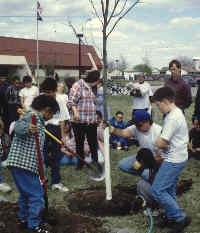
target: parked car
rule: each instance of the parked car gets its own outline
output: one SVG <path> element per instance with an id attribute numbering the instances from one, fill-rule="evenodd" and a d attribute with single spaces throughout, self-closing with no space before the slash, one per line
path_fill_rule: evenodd
<path id="1" fill-rule="evenodd" d="M 181 77 L 183 78 L 183 80 L 192 87 L 195 87 L 197 85 L 197 81 L 196 80 L 193 76 L 185 75 Z"/>

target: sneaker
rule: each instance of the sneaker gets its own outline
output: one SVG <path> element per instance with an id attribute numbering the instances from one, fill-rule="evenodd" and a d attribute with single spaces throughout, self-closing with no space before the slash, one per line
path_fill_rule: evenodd
<path id="1" fill-rule="evenodd" d="M 41 225 L 37 227 L 36 228 L 30 229 L 29 233 L 50 233 L 50 231 L 46 229 L 45 225 Z"/>
<path id="2" fill-rule="evenodd" d="M 151 209 L 151 213 L 153 217 L 156 217 L 160 215 L 160 214 L 159 210 L 154 210 L 152 211 Z M 145 216 L 149 216 L 149 214 L 147 210 L 144 210 L 143 212 Z"/>
<path id="3" fill-rule="evenodd" d="M 189 225 L 190 225 L 191 221 L 191 218 L 187 216 L 182 220 L 182 221 L 174 223 L 173 225 L 173 229 L 168 232 L 171 233 L 182 233 L 185 228 Z"/>
<path id="4" fill-rule="evenodd" d="M 59 184 L 53 184 L 52 186 L 52 190 L 58 190 L 62 192 L 67 192 L 70 190 L 61 183 L 57 183 Z"/>
<path id="5" fill-rule="evenodd" d="M 11 191 L 12 189 L 9 185 L 5 183 L 1 183 L 0 186 L 0 191 L 6 193 Z"/>

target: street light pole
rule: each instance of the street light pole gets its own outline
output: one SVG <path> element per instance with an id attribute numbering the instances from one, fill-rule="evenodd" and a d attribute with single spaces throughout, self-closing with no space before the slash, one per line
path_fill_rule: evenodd
<path id="1" fill-rule="evenodd" d="M 76 35 L 79 39 L 79 81 L 81 78 L 81 39 L 83 36 L 83 34 L 78 34 Z"/>

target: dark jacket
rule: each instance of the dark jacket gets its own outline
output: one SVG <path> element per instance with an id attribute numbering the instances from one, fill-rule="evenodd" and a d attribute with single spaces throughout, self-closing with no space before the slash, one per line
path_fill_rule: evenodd
<path id="1" fill-rule="evenodd" d="M 191 87 L 181 78 L 179 80 L 175 81 L 171 78 L 170 78 L 165 81 L 165 86 L 169 87 L 173 89 L 175 93 L 175 102 L 176 106 L 183 110 L 187 108 L 191 105 L 192 101 Z"/>

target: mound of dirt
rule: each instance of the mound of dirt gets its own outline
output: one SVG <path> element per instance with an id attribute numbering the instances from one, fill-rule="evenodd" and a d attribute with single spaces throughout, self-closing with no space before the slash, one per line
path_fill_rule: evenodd
<path id="1" fill-rule="evenodd" d="M 57 223 L 55 226 L 49 226 L 49 227 L 53 233 L 104 233 L 108 233 L 109 232 L 102 228 L 103 223 L 99 219 L 71 214 L 66 212 L 66 209 L 51 209 L 49 210 L 50 216 L 56 217 Z M 0 233 L 28 233 L 28 230 L 24 230 L 22 231 L 17 224 L 17 215 L 18 205 L 13 203 L 5 202 L 1 201 L 3 202 L 0 202 Z"/>
<path id="2" fill-rule="evenodd" d="M 132 186 L 126 186 L 116 185 L 112 190 L 112 200 L 107 201 L 106 198 L 105 187 L 103 186 L 96 187 L 92 187 L 84 189 L 75 190 L 66 196 L 65 200 L 70 210 L 75 213 L 82 213 L 91 216 L 102 216 L 100 217 L 109 216 L 121 216 L 130 214 L 132 212 L 136 214 L 143 209 L 142 205 L 143 203 L 142 199 L 137 197 L 136 185 Z M 177 185 L 177 194 L 179 196 L 190 189 L 192 185 L 192 179 L 188 180 L 180 180 Z"/>

